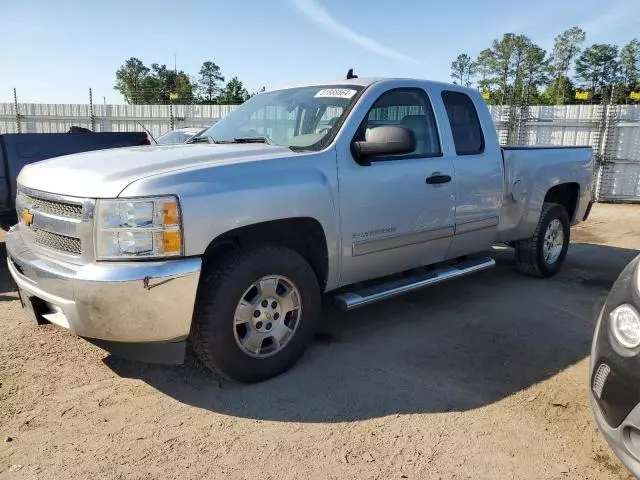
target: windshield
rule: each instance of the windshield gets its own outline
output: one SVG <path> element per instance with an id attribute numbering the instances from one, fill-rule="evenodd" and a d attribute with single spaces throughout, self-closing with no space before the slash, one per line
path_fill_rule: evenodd
<path id="1" fill-rule="evenodd" d="M 318 86 L 294 88 L 257 94 L 203 133 L 215 142 L 227 143 L 245 139 L 262 139 L 267 143 L 291 148 L 295 150 L 317 150 L 325 147 L 333 138 L 338 130 L 334 127 L 355 101 L 363 86 Z"/>
<path id="2" fill-rule="evenodd" d="M 160 136 L 157 140 L 157 144 L 174 144 L 185 143 L 189 139 L 194 136 L 197 132 L 172 131 Z"/>

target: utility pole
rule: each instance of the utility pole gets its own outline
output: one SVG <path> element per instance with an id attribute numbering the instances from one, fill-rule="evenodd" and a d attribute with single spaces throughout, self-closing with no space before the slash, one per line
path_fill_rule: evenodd
<path id="1" fill-rule="evenodd" d="M 14 105 L 16 120 L 17 133 L 22 133 L 21 130 L 21 124 L 19 110 L 18 111 L 17 93 L 16 88 L 13 88 L 14 104 Z"/>
<path id="2" fill-rule="evenodd" d="M 174 122 L 173 106 L 174 100 L 172 100 L 172 92 L 170 92 L 169 106 L 170 122 L 170 128 L 172 131 L 175 127 Z M 174 51 L 174 80 L 173 91 L 177 94 L 177 88 L 178 84 L 177 77 L 177 55 Z"/>
<path id="3" fill-rule="evenodd" d="M 95 132 L 95 117 L 93 109 L 93 101 L 92 88 L 89 88 L 89 108 L 90 118 L 91 130 Z"/>

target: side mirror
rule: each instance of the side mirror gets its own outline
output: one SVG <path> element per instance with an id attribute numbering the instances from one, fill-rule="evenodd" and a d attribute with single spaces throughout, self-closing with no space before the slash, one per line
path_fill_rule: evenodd
<path id="1" fill-rule="evenodd" d="M 354 153 L 364 163 L 369 164 L 369 160 L 373 157 L 389 155 L 405 154 L 413 152 L 416 147 L 416 139 L 413 131 L 404 127 L 390 125 L 392 126 L 381 126 L 375 127 L 367 131 L 366 137 L 366 141 L 355 141 L 352 145 Z"/>

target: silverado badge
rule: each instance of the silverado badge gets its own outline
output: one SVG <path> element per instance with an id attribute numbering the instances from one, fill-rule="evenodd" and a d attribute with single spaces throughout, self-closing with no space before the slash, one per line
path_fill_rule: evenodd
<path id="1" fill-rule="evenodd" d="M 21 217 L 23 221 L 26 226 L 30 226 L 33 222 L 33 215 L 27 208 L 23 209 L 21 213 Z"/>

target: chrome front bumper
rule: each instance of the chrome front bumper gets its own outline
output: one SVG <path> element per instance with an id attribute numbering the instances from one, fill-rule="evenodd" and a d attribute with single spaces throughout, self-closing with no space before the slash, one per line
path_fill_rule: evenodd
<path id="1" fill-rule="evenodd" d="M 155 262 L 100 262 L 80 266 L 46 258 L 31 251 L 23 241 L 18 230 L 12 227 L 6 238 L 8 268 L 19 289 L 26 310 L 37 320 L 44 320 L 69 330 L 79 336 L 110 342 L 143 343 L 152 342 L 174 342 L 183 340 L 189 335 L 201 267 L 201 258 L 193 258 Z"/>

